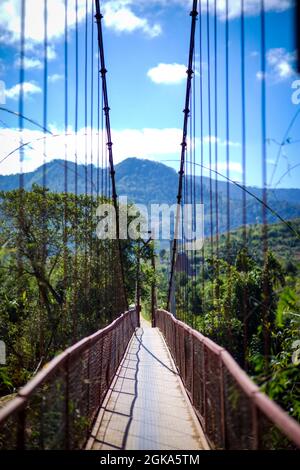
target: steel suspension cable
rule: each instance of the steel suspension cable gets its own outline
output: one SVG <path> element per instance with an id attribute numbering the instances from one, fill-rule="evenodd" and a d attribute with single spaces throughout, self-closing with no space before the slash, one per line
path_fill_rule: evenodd
<path id="1" fill-rule="evenodd" d="M 110 117 L 110 111 L 108 99 L 108 94 L 106 76 L 107 71 L 105 64 L 104 48 L 102 28 L 102 16 L 100 8 L 100 0 L 95 0 L 96 12 L 95 16 L 98 30 L 98 43 L 100 58 L 101 69 L 100 70 L 102 81 L 104 108 L 105 119 L 107 139 L 108 156 L 110 169 L 112 197 L 113 205 L 115 210 L 116 226 L 116 235 L 118 246 L 119 260 L 120 264 L 123 295 L 126 307 L 128 307 L 127 296 L 125 286 L 125 277 L 123 261 L 123 257 L 120 238 L 119 223 L 119 211 L 115 177 L 115 172 L 112 146 L 113 146 L 111 134 Z"/>
<path id="2" fill-rule="evenodd" d="M 242 183 L 245 188 L 246 186 L 246 169 L 247 171 L 246 162 L 246 91 L 245 82 L 246 78 L 245 69 L 245 10 L 244 0 L 241 0 L 241 91 L 242 113 L 241 119 L 242 125 Z M 243 191 L 243 230 L 244 246 L 246 246 L 247 240 L 247 212 L 246 214 L 247 209 L 246 205 L 247 205 L 246 193 Z"/>
<path id="3" fill-rule="evenodd" d="M 42 202 L 42 219 L 41 223 L 42 227 L 42 240 L 41 244 L 42 256 L 42 264 L 46 266 L 47 248 L 47 211 L 46 172 L 47 150 L 47 145 L 46 132 L 44 129 L 43 136 L 43 151 L 42 184 L 43 189 Z M 43 53 L 44 55 L 43 60 L 44 64 L 43 83 L 43 126 L 45 130 L 48 125 L 47 121 L 48 115 L 48 0 L 44 0 L 44 36 Z M 44 343 L 43 339 L 44 331 L 44 322 L 39 320 L 40 348 L 40 357 L 44 358 Z M 41 311 L 43 311 L 43 305 L 40 299 L 41 305 Z"/>
<path id="4" fill-rule="evenodd" d="M 191 164 L 192 184 L 192 198 L 193 212 L 192 219 L 193 223 L 192 228 L 196 229 L 196 206 L 197 202 L 196 193 L 196 168 L 195 164 L 196 160 L 196 77 L 194 74 L 193 85 L 193 109 L 192 113 L 193 125 L 193 137 L 192 160 Z M 192 312 L 193 316 L 192 319 L 192 323 L 193 329 L 195 326 L 195 316 L 196 294 L 196 282 L 197 278 L 196 261 L 196 250 L 192 250 Z M 194 67 L 196 67 L 196 47 L 194 53 Z"/>
<path id="5" fill-rule="evenodd" d="M 102 87 L 101 88 L 101 138 L 101 166 L 102 170 L 101 175 L 101 194 L 104 195 L 105 193 L 105 183 L 106 177 L 105 178 L 106 165 L 104 171 L 105 160 L 104 139 L 104 109 L 103 111 L 104 105 Z M 98 60 L 99 62 L 98 70 L 100 70 L 100 56 Z M 100 86 L 100 74 L 98 74 L 99 80 L 99 88 Z"/>
<path id="6" fill-rule="evenodd" d="M 47 124 L 48 102 L 48 0 L 44 0 L 44 67 L 43 86 L 44 90 L 43 91 L 43 127 L 47 130 Z M 44 159 L 43 164 L 44 162 L 43 169 L 43 188 L 46 189 L 46 165 L 45 167 L 46 161 L 47 150 L 46 143 L 46 138 L 44 141 Z M 44 129 L 44 135 L 45 137 L 46 132 Z"/>
<path id="7" fill-rule="evenodd" d="M 215 110 L 214 108 L 215 118 L 215 170 L 218 171 L 218 109 L 219 104 L 218 101 L 218 48 L 217 11 L 217 0 L 215 0 L 214 3 L 214 57 L 215 65 L 214 76 L 215 74 L 214 80 Z M 215 268 L 216 272 L 216 277 L 215 281 L 216 283 L 215 296 L 218 303 L 219 297 L 219 234 L 219 204 L 218 197 L 219 199 L 218 187 L 218 176 L 216 173 L 215 178 L 215 233 L 216 255 L 216 264 Z M 217 304 L 217 308 L 219 307 Z"/>
<path id="8" fill-rule="evenodd" d="M 244 0 L 241 0 L 241 28 L 240 32 L 241 38 L 241 112 L 242 134 L 242 186 L 246 189 L 246 114 L 246 86 L 245 82 L 246 78 L 245 69 L 245 9 Z M 243 336 L 244 358 L 244 369 L 248 370 L 248 358 L 247 360 L 248 352 L 248 306 L 247 308 L 249 294 L 247 286 L 245 284 L 243 291 L 243 300 L 242 304 L 243 314 Z M 246 191 L 242 191 L 242 223 L 244 256 L 248 253 L 247 246 L 247 195 Z"/>
<path id="9" fill-rule="evenodd" d="M 19 125 L 19 145 L 20 143 L 19 158 L 20 171 L 19 182 L 18 215 L 19 219 L 18 224 L 18 233 L 17 237 L 18 241 L 18 247 L 21 247 L 22 237 L 22 227 L 24 219 L 24 210 L 23 197 L 24 181 L 23 168 L 24 152 L 23 141 L 24 119 L 24 87 L 25 69 L 24 65 L 25 57 L 25 25 L 26 7 L 25 0 L 22 0 L 21 5 L 20 32 L 20 67 L 19 80 L 20 84 L 19 93 L 19 105 L 18 109 Z M 20 279 L 23 274 L 23 261 L 21 251 L 19 248 L 17 251 L 17 255 L 18 275 Z M 21 299 L 22 289 L 19 289 L 19 295 Z"/>
<path id="10" fill-rule="evenodd" d="M 74 186 L 75 196 L 75 242 L 74 265 L 74 293 L 73 314 L 72 328 L 73 342 L 76 343 L 78 336 L 78 323 L 77 319 L 78 315 L 78 305 L 77 307 L 78 299 L 79 284 L 78 267 L 78 250 L 79 246 L 78 227 L 78 130 L 79 108 L 79 36 L 78 13 L 78 0 L 76 0 L 75 5 L 75 116 L 74 114 L 75 122 L 75 182 Z"/>
<path id="11" fill-rule="evenodd" d="M 100 116 L 101 108 L 100 103 L 101 99 L 100 80 L 100 76 L 98 72 L 97 74 L 97 130 L 98 134 L 97 139 L 97 184 L 96 186 L 97 200 L 99 203 L 100 187 Z M 101 69 L 100 68 L 100 62 L 99 55 L 97 55 L 97 70 Z"/>
<path id="12" fill-rule="evenodd" d="M 209 0 L 207 0 L 206 7 L 207 10 L 206 15 L 206 30 L 207 52 L 207 59 L 208 75 L 207 90 L 208 112 L 208 131 L 209 143 L 208 141 L 209 149 L 209 190 L 210 212 L 210 237 L 211 251 L 211 255 L 212 261 L 214 256 L 213 237 L 213 201 L 212 178 L 212 141 L 212 128 L 211 105 L 211 64 L 210 41 L 210 17 L 209 8 L 210 10 Z"/>
<path id="13" fill-rule="evenodd" d="M 199 0 L 199 40 L 200 72 L 200 135 L 201 155 L 200 162 L 201 166 L 200 173 L 200 201 L 203 206 L 204 203 L 203 169 L 204 165 L 204 138 L 203 115 L 203 74 L 204 70 L 203 63 L 202 33 L 202 0 Z M 202 247 L 201 266 L 201 300 L 202 312 L 204 311 L 205 301 L 205 247 L 204 242 Z"/>
<path id="14" fill-rule="evenodd" d="M 262 230 L 263 242 L 264 270 L 263 283 L 263 324 L 264 346 L 265 366 L 268 370 L 270 351 L 270 337 L 269 314 L 270 308 L 269 303 L 270 299 L 269 288 L 268 246 L 268 237 L 267 214 L 267 161 L 267 150 L 266 113 L 266 29 L 265 6 L 265 1 L 261 0 L 260 7 L 261 50 L 261 72 L 262 76 L 261 85 L 261 151 L 262 177 L 262 197 L 263 203 L 262 208 L 262 212 L 263 232 Z"/>
<path id="15" fill-rule="evenodd" d="M 20 38 L 20 72 L 19 81 L 20 85 L 19 92 L 19 107 L 18 111 L 19 121 L 20 143 L 20 149 L 19 158 L 20 168 L 19 185 L 20 189 L 23 189 L 24 185 L 23 162 L 24 158 L 23 142 L 24 114 L 24 92 L 25 70 L 25 24 L 26 8 L 26 4 L 25 0 L 21 0 L 21 15 Z"/>
<path id="16" fill-rule="evenodd" d="M 232 343 L 231 318 L 232 287 L 231 244 L 231 236 L 230 232 L 231 224 L 230 216 L 231 218 L 230 189 L 230 99 L 229 76 L 229 0 L 226 0 L 226 9 L 225 32 L 225 80 L 226 84 L 225 88 L 226 100 L 225 110 L 226 120 L 226 179 L 227 183 L 226 194 L 227 199 L 226 203 L 227 227 L 226 226 L 227 234 L 226 244 L 227 258 L 227 279 L 228 287 L 227 291 L 228 299 L 227 306 L 225 310 L 225 315 L 227 322 L 228 335 L 231 343 Z"/>
<path id="17" fill-rule="evenodd" d="M 198 0 L 193 0 L 193 8 L 190 14 L 192 18 L 189 53 L 189 57 L 187 75 L 187 81 L 184 113 L 183 136 L 181 147 L 181 155 L 179 177 L 179 181 L 177 199 L 177 211 L 175 223 L 175 229 L 171 259 L 171 269 L 169 282 L 167 306 L 168 311 L 170 304 L 176 257 L 177 251 L 177 238 L 179 226 L 179 212 L 178 208 L 181 206 L 182 198 L 182 193 L 183 179 L 185 164 L 185 160 L 187 144 L 187 136 L 189 115 L 190 111 L 189 107 L 190 103 L 190 98 L 193 72 L 193 62 L 195 42 L 196 21 L 198 14 L 197 8 L 198 4 Z"/>
<path id="18" fill-rule="evenodd" d="M 84 165 L 85 185 L 84 196 L 85 194 L 84 213 L 84 293 L 85 291 L 84 300 L 84 307 L 86 312 L 90 313 L 90 302 L 88 302 L 89 282 L 90 279 L 88 271 L 88 250 L 89 246 L 88 239 L 89 239 L 88 234 L 89 225 L 88 224 L 89 215 L 88 192 L 88 85 L 89 87 L 88 78 L 88 30 L 88 0 L 85 0 L 85 19 L 84 36 L 85 36 L 84 45 L 84 117 L 85 134 L 84 147 Z"/>
<path id="19" fill-rule="evenodd" d="M 91 50 L 90 48 L 91 56 L 91 105 L 90 114 L 91 136 L 90 134 L 91 142 L 91 158 L 90 162 L 91 166 L 90 173 L 90 178 L 92 183 L 91 186 L 91 201 L 93 204 L 93 182 L 94 178 L 93 165 L 93 146 L 94 128 L 93 130 L 94 122 L 94 4 L 92 1 L 91 24 Z M 92 216 L 91 218 L 91 224 L 92 222 Z"/>
<path id="20" fill-rule="evenodd" d="M 95 150 L 93 143 L 94 139 L 94 38 L 94 23 L 95 25 L 94 16 L 94 2 L 92 2 L 91 11 L 90 22 L 91 26 L 90 37 L 90 104 L 90 176 L 91 184 L 89 192 L 89 261 L 90 265 L 89 274 L 89 289 L 93 283 L 93 257 L 92 255 L 94 251 L 97 253 L 96 244 L 94 244 L 94 193 L 93 189 L 94 185 L 94 173 L 93 154 Z M 97 257 L 96 263 L 98 264 L 99 261 Z"/>
<path id="21" fill-rule="evenodd" d="M 67 296 L 66 296 L 68 285 L 68 222 L 68 142 L 67 142 L 69 106 L 68 91 L 69 82 L 68 65 L 69 60 L 68 56 L 69 52 L 68 47 L 68 0 L 65 0 L 64 7 L 65 5 L 64 44 L 64 128 L 65 136 L 64 147 L 65 151 L 64 158 L 64 203 L 63 236 L 63 262 L 64 280 L 65 300 L 63 320 L 65 327 L 66 323 L 67 305 L 66 306 Z"/>
<path id="22" fill-rule="evenodd" d="M 229 0 L 226 0 L 226 9 L 225 32 L 225 73 L 225 77 L 226 86 L 225 84 L 226 103 L 225 107 L 226 121 L 226 164 L 227 186 L 227 209 L 226 207 L 227 223 L 226 227 L 227 233 L 227 258 L 229 264 L 230 262 L 230 226 L 231 228 L 230 217 L 231 213 L 230 208 L 230 187 L 229 183 L 230 173 L 230 150 L 229 146 L 230 132 L 230 114 L 229 91 Z"/>
<path id="23" fill-rule="evenodd" d="M 263 206 L 265 204 L 262 199 L 248 189 L 244 187 L 236 181 L 229 178 L 224 174 L 223 174 L 218 171 L 212 170 L 212 172 L 216 174 L 220 177 L 231 183 L 242 191 L 244 191 Z M 300 233 L 293 227 L 289 221 L 285 219 L 273 208 L 268 204 L 266 204 L 265 207 L 268 211 L 282 222 L 300 241 Z M 166 159 L 168 160 L 160 160 L 160 162 L 178 162 L 178 160 L 172 160 Z M 203 165 L 203 170 L 209 171 L 209 167 Z M 201 164 L 195 163 L 195 165 L 201 167 Z"/>

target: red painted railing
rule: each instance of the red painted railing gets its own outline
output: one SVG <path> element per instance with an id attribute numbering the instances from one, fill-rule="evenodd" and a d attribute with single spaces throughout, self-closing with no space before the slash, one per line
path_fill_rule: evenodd
<path id="1" fill-rule="evenodd" d="M 156 325 L 162 332 L 173 357 L 195 410 L 212 447 L 218 449 L 279 449 L 300 448 L 300 425 L 265 395 L 258 388 L 238 365 L 228 352 L 185 324 L 175 319 L 173 315 L 163 310 L 157 310 L 155 316 Z"/>
<path id="2" fill-rule="evenodd" d="M 55 358 L 23 388 L 19 392 L 17 396 L 0 411 L 0 449 L 78 449 L 83 447 L 90 432 L 91 426 L 120 363 L 132 334 L 139 323 L 138 315 L 132 310 L 125 313 L 106 328 L 72 346 Z M 162 332 L 170 349 L 193 405 L 212 448 L 223 449 L 273 449 L 300 448 L 300 426 L 277 405 L 260 392 L 258 388 L 240 368 L 229 353 L 202 335 L 176 319 L 168 312 L 157 309 L 155 317 L 156 324 Z"/>
<path id="3" fill-rule="evenodd" d="M 0 411 L 0 449 L 81 449 L 89 435 L 92 423 L 115 375 L 123 355 L 135 329 L 139 324 L 139 319 L 135 310 L 130 310 L 122 315 L 107 327 L 82 340 L 55 358 L 24 387 L 19 392 L 17 396 Z"/>

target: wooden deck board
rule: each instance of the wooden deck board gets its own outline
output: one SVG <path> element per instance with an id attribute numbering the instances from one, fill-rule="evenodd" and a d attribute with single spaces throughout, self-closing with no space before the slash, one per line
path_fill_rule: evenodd
<path id="1" fill-rule="evenodd" d="M 100 411 L 90 438 L 87 445 L 87 450 L 115 450 L 119 449 L 138 450 L 200 450 L 209 449 L 199 423 L 184 389 L 167 347 L 161 334 L 158 329 L 149 327 L 147 323 L 143 322 L 142 327 L 138 329 L 132 339 L 116 376 Z"/>

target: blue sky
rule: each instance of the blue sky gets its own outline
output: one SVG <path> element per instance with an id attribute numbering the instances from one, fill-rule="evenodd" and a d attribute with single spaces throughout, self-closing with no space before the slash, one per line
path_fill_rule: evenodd
<path id="1" fill-rule="evenodd" d="M 179 160 L 186 78 L 185 74 L 189 45 L 191 0 L 108 0 L 103 2 L 105 51 L 108 73 L 108 84 L 115 157 L 116 163 L 128 157 L 150 158 L 157 161 Z M 300 115 L 287 135 L 291 142 L 282 147 L 278 166 L 274 175 L 274 167 L 279 147 L 290 123 L 300 107 L 292 103 L 292 85 L 298 77 L 294 72 L 295 54 L 292 0 L 266 0 L 266 52 L 267 72 L 265 77 L 261 76 L 259 0 L 245 0 L 246 20 L 246 66 L 247 184 L 261 185 L 261 120 L 260 105 L 261 81 L 265 79 L 267 95 L 268 182 L 283 187 L 299 187 L 300 167 L 288 172 L 298 162 Z M 49 7 L 48 33 L 49 37 L 48 104 L 47 126 L 57 137 L 47 139 L 47 160 L 64 157 L 66 141 L 68 159 L 74 160 L 76 140 L 79 160 L 84 162 L 85 144 L 95 163 L 98 141 L 95 127 L 97 120 L 97 58 L 96 29 L 94 25 L 94 53 L 88 48 L 88 119 L 86 132 L 84 114 L 84 76 L 85 0 L 78 0 L 79 12 L 80 71 L 79 76 L 79 129 L 77 139 L 74 132 L 75 60 L 75 0 L 69 0 L 69 34 L 68 38 L 69 60 L 69 87 L 68 138 L 64 139 L 64 0 L 50 0 Z M 42 124 L 43 108 L 43 0 L 27 0 L 25 78 L 24 91 L 25 101 L 24 114 Z M 241 119 L 240 0 L 229 0 L 230 28 L 229 56 L 230 82 L 230 174 L 232 179 L 241 181 Z M 19 70 L 20 0 L 2 0 L 0 7 L 0 79 L 6 83 L 6 108 L 17 111 L 19 94 Z M 206 0 L 202 4 L 202 66 L 200 62 L 199 20 L 197 33 L 195 62 L 196 114 L 196 159 L 200 163 L 200 116 L 199 105 L 200 73 L 203 79 L 204 133 L 204 162 L 208 167 L 209 147 L 211 142 L 213 162 L 215 156 L 214 99 L 213 1 L 209 0 L 211 43 L 211 81 L 212 128 L 209 134 L 208 119 L 208 63 L 206 33 Z M 225 123 L 225 0 L 218 0 L 218 60 L 218 134 L 219 172 L 226 173 L 225 157 L 227 141 Z M 24 122 L 23 141 L 35 141 L 25 152 L 24 170 L 28 171 L 40 165 L 44 159 L 42 133 L 34 126 Z M 19 144 L 18 119 L 0 110 L 0 160 Z M 0 164 L 0 174 L 14 173 L 20 171 L 19 154 L 15 153 Z M 91 57 L 93 57 L 94 97 L 93 131 L 91 131 Z M 90 47 L 92 30 L 92 0 L 88 0 L 88 34 Z M 168 162 L 172 166 L 178 168 L 178 163 Z"/>

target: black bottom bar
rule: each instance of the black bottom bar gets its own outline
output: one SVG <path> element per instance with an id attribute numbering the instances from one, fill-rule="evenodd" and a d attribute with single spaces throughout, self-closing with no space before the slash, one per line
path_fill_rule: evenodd
<path id="1" fill-rule="evenodd" d="M 266 451 L 262 452 L 258 451 L 203 451 L 199 452 L 179 451 L 92 451 L 27 451 L 23 452 L 3 451 L 0 454 L 1 469 L 11 469 L 14 464 L 19 465 L 19 468 L 54 468 L 71 467 L 87 469 L 94 468 L 98 468 L 102 465 L 112 466 L 116 468 L 135 468 L 164 465 L 181 465 L 201 468 L 205 469 L 206 464 L 210 469 L 212 465 L 217 465 L 217 468 L 242 468 L 258 464 L 263 465 L 269 468 L 270 464 L 282 464 L 286 465 L 299 463 L 299 453 L 296 451 Z"/>

